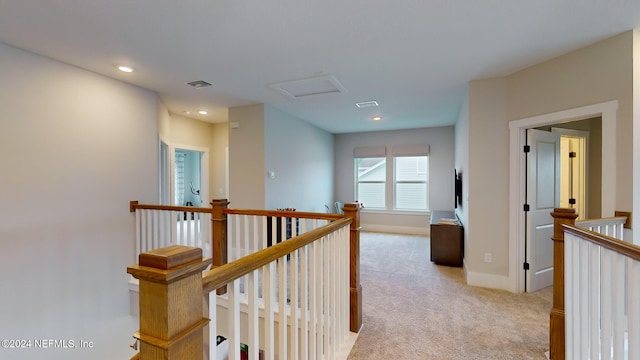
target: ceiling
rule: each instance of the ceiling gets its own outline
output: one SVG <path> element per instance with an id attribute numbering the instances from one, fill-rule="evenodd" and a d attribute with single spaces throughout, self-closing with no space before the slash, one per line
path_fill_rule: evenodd
<path id="1" fill-rule="evenodd" d="M 640 0 L 395 0 L 38 0 L 0 0 L 0 41 L 39 54 L 158 92 L 172 113 L 212 122 L 227 121 L 228 107 L 264 103 L 334 133 L 370 131 L 449 125 L 456 122 L 469 80 L 506 75 L 617 34 L 640 26 Z M 269 85 L 314 77 L 336 80 L 342 91 L 319 95 L 291 98 Z M 184 83 L 203 79 L 213 86 L 195 89 Z M 357 108 L 356 102 L 378 101 L 379 107 Z M 130 65 L 136 70 L 128 75 L 115 68 L 120 64 Z M 196 114 L 199 109 L 207 109 L 208 115 Z M 371 119 L 376 115 L 383 117 L 379 122 Z"/>

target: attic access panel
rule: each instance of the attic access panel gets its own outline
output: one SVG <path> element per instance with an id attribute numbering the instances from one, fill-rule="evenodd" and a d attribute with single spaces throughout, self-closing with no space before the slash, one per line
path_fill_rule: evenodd
<path id="1" fill-rule="evenodd" d="M 346 93 L 347 91 L 345 87 L 332 75 L 302 79 L 271 84 L 268 86 L 289 98 L 294 99 L 319 95 L 342 93 Z"/>

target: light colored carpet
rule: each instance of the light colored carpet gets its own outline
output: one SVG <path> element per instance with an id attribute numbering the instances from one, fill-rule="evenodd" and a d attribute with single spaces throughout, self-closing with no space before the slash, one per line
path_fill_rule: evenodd
<path id="1" fill-rule="evenodd" d="M 370 359 L 471 359 L 477 360 L 494 359 L 546 359 L 545 352 L 549 350 L 548 337 L 548 326 L 552 295 L 552 289 L 548 288 L 534 293 L 514 294 L 504 291 L 466 286 L 462 268 L 435 265 L 430 260 L 428 237 L 370 233 L 362 232 L 361 237 L 361 281 L 363 292 L 363 328 L 356 343 L 349 356 L 349 360 Z"/>

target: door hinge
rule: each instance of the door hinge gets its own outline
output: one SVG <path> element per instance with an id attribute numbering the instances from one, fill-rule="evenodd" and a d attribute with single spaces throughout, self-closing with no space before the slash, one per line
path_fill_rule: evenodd
<path id="1" fill-rule="evenodd" d="M 574 198 L 570 198 L 569 200 L 569 204 L 573 205 L 576 204 L 576 199 Z"/>
<path id="2" fill-rule="evenodd" d="M 525 270 L 529 270 L 530 268 L 530 266 L 528 262 L 524 262 L 523 265 L 523 269 Z"/>
<path id="3" fill-rule="evenodd" d="M 531 211 L 530 210 L 530 206 L 529 204 L 524 204 L 523 209 L 525 212 Z"/>
<path id="4" fill-rule="evenodd" d="M 523 151 L 524 149 L 524 153 L 529 153 L 530 151 L 530 147 L 529 145 L 525 145 Z"/>
<path id="5" fill-rule="evenodd" d="M 576 152 L 570 152 L 569 154 L 569 158 L 576 158 L 577 155 Z"/>

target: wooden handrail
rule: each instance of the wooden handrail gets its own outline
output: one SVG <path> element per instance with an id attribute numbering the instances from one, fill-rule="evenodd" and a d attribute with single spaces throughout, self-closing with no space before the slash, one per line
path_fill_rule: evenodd
<path id="1" fill-rule="evenodd" d="M 576 226 L 564 225 L 562 227 L 566 233 L 571 233 L 595 244 L 631 258 L 637 261 L 640 261 L 640 247 L 631 243 L 623 241 L 585 229 L 582 229 Z"/>
<path id="2" fill-rule="evenodd" d="M 306 212 L 288 211 L 282 210 L 266 210 L 244 209 L 233 209 L 229 208 L 224 210 L 224 213 L 229 214 L 259 216 L 279 217 L 302 218 L 314 219 L 323 220 L 337 220 L 342 219 L 346 216 L 339 214 L 322 213 Z"/>
<path id="3" fill-rule="evenodd" d="M 209 208 L 198 207 L 180 206 L 159 205 L 147 204 L 139 204 L 138 201 L 130 201 L 130 207 L 129 209 L 131 213 L 138 209 L 158 210 L 175 211 L 186 212 L 211 213 L 213 209 Z"/>
<path id="4" fill-rule="evenodd" d="M 342 227 L 349 225 L 352 221 L 350 218 L 341 218 L 341 219 L 303 234 L 277 244 L 221 266 L 211 269 L 203 274 L 202 284 L 204 293 L 208 293 L 222 287 L 228 283 L 264 266 L 331 233 Z"/>

